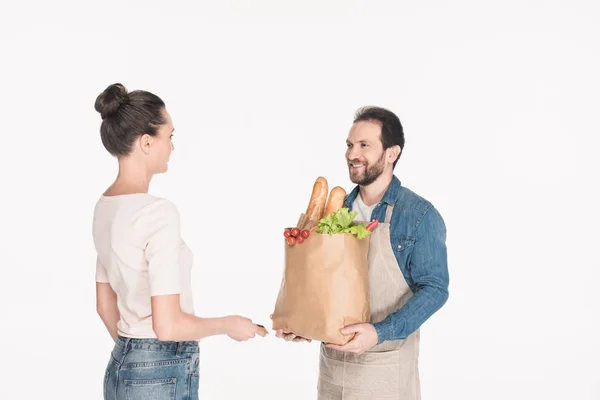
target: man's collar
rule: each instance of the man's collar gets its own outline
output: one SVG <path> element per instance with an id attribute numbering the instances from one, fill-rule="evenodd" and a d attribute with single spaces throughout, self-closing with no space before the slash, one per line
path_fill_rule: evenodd
<path id="1" fill-rule="evenodd" d="M 392 180 L 381 201 L 382 202 L 391 205 L 395 204 L 398 198 L 399 193 L 401 185 L 401 181 L 393 174 Z M 359 194 L 359 187 L 358 185 L 345 197 L 344 202 L 347 206 L 351 206 L 354 202 Z"/>
<path id="2" fill-rule="evenodd" d="M 398 199 L 401 183 L 399 179 L 393 174 L 392 180 L 381 201 L 389 205 L 394 205 Z"/>

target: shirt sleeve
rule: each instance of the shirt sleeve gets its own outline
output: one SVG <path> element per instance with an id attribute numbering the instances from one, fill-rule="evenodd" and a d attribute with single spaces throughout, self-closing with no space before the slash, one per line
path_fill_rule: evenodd
<path id="1" fill-rule="evenodd" d="M 414 294 L 403 307 L 388 316 L 381 322 L 374 324 L 379 338 L 379 343 L 389 340 L 395 340 L 404 339 L 414 332 L 429 318 L 445 304 L 449 296 L 449 277 L 447 261 L 446 234 L 446 229 L 443 219 L 437 210 L 431 207 L 423 219 L 417 230 L 416 239 L 410 262 L 410 274 L 416 289 Z"/>
<path id="2" fill-rule="evenodd" d="M 96 271 L 95 278 L 96 282 L 101 283 L 109 283 L 108 275 L 106 270 L 99 257 L 97 257 L 96 266 Z"/>
<path id="3" fill-rule="evenodd" d="M 180 219 L 178 211 L 174 204 L 166 200 L 161 200 L 154 205 L 146 220 L 149 228 L 149 233 L 146 240 L 145 255 L 148 265 L 149 291 L 150 296 L 173 294 L 180 294 L 182 291 L 180 267 L 179 263 L 181 244 Z"/>

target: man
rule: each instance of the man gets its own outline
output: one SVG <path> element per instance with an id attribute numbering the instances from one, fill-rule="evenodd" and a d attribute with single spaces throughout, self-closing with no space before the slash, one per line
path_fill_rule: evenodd
<path id="1" fill-rule="evenodd" d="M 446 229 L 442 217 L 431 203 L 403 186 L 393 172 L 404 147 L 403 127 L 397 116 L 389 110 L 377 107 L 366 107 L 357 111 L 347 139 L 346 159 L 351 181 L 358 185 L 346 197 L 344 206 L 358 212 L 356 221 L 380 221 L 370 238 L 369 261 L 371 323 L 357 324 L 344 327 L 341 333 L 355 336 L 344 346 L 321 344 L 318 389 L 319 399 L 389 399 L 420 400 L 420 386 L 418 368 L 419 344 L 419 327 L 446 303 L 448 296 L 449 275 L 447 266 Z M 279 331 L 276 335 L 287 340 L 300 341 L 305 340 L 292 334 Z"/>

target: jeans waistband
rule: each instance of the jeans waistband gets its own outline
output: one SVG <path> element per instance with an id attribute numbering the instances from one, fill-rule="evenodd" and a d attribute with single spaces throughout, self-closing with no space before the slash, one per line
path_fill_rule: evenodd
<path id="1" fill-rule="evenodd" d="M 180 353 L 195 353 L 199 351 L 199 345 L 198 341 L 182 341 L 178 342 L 174 341 L 160 341 L 154 338 L 134 338 L 124 337 L 119 335 L 115 344 L 116 350 L 121 352 L 125 352 L 130 349 L 135 349 L 148 351 L 171 352 L 179 354 Z"/>

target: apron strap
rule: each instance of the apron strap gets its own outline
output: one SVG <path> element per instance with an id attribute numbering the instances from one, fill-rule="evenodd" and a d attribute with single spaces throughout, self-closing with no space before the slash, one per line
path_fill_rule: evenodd
<path id="1" fill-rule="evenodd" d="M 393 211 L 394 206 L 388 204 L 387 206 L 385 218 L 384 223 L 390 223 L 391 219 L 391 218 Z"/>

